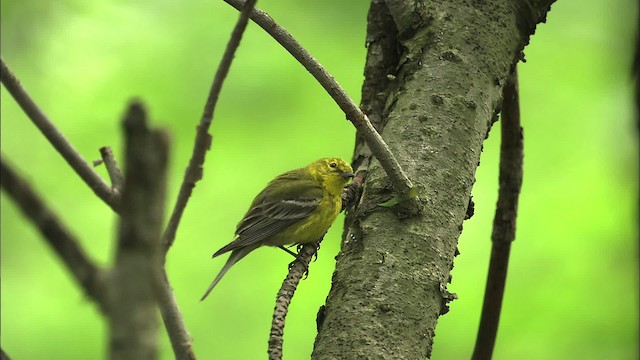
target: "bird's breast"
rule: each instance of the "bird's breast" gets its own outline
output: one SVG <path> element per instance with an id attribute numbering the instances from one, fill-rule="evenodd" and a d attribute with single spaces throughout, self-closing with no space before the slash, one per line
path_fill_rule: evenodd
<path id="1" fill-rule="evenodd" d="M 321 239 L 325 234 L 335 220 L 341 209 L 341 198 L 325 194 L 318 208 L 307 218 L 293 225 L 283 232 L 272 237 L 269 242 L 270 245 L 279 246 L 296 243 L 303 244 L 313 242 Z"/>

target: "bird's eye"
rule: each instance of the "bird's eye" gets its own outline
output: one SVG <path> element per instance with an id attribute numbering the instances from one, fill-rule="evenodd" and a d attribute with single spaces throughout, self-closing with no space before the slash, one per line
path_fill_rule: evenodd
<path id="1" fill-rule="evenodd" d="M 337 166 L 338 165 L 334 162 L 332 162 L 328 165 L 332 168 L 336 168 Z"/>

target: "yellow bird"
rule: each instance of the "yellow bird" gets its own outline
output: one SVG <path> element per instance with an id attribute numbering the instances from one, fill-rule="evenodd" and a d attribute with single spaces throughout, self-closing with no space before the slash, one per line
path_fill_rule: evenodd
<path id="1" fill-rule="evenodd" d="M 354 175 L 351 166 L 340 158 L 322 158 L 305 167 L 290 171 L 276 177 L 255 198 L 246 214 L 237 226 L 234 240 L 213 254 L 213 257 L 232 251 L 230 257 L 203 296 L 201 300 L 205 299 L 230 268 L 249 253 L 262 245 L 277 246 L 288 252 L 283 246 L 289 244 L 303 244 L 320 240 L 327 231 L 342 209 L 341 193 L 343 188 Z"/>

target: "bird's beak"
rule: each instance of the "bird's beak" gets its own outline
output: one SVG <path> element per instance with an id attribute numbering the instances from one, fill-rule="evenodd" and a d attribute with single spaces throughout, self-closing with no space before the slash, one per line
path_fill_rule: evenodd
<path id="1" fill-rule="evenodd" d="M 350 179 L 354 177 L 354 176 L 353 172 L 342 172 L 340 175 L 344 178 L 346 179 Z"/>

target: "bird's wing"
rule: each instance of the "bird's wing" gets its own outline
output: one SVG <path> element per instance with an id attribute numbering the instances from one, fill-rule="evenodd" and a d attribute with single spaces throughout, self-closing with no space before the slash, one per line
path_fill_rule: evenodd
<path id="1" fill-rule="evenodd" d="M 232 242 L 216 252 L 213 257 L 230 251 L 261 242 L 306 218 L 317 209 L 322 199 L 323 193 L 322 187 L 313 180 L 293 180 L 289 179 L 286 185 L 281 188 L 267 188 L 260 194 L 256 198 L 250 209 L 238 225 L 236 231 L 237 238 Z"/>

